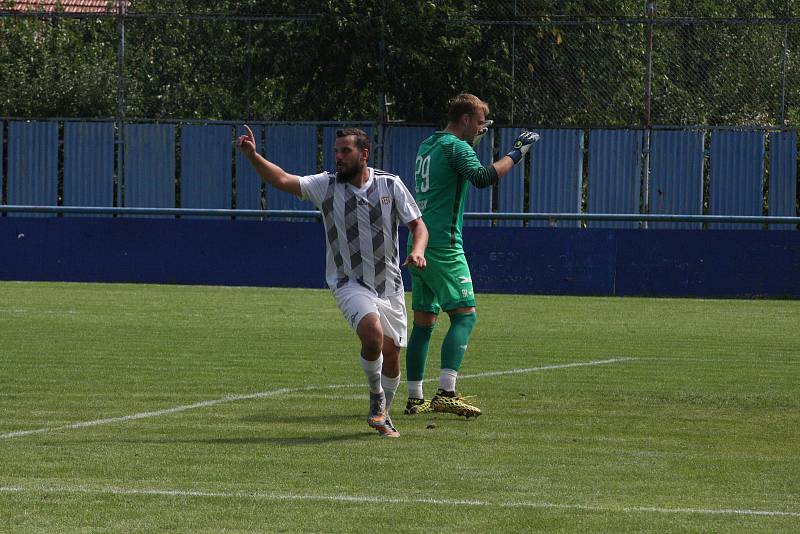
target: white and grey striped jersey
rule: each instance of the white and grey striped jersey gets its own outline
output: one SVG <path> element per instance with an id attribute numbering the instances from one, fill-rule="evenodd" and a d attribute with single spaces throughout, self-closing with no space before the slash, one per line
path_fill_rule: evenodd
<path id="1" fill-rule="evenodd" d="M 310 200 L 322 213 L 326 238 L 326 280 L 330 288 L 335 289 L 349 282 L 356 282 L 374 291 L 381 298 L 404 291 L 399 260 L 398 222 L 407 223 L 422 216 L 412 196 L 399 177 L 381 170 L 369 168 L 369 179 L 361 189 L 347 183 L 337 182 L 335 173 L 324 172 L 299 178 L 303 199 Z"/>

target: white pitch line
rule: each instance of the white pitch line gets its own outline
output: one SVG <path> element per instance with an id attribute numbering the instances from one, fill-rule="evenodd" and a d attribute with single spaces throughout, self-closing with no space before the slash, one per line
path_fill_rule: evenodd
<path id="1" fill-rule="evenodd" d="M 527 507 L 542 508 L 569 509 L 589 511 L 635 513 L 685 514 L 720 515 L 770 516 L 795 517 L 800 518 L 800 512 L 744 509 L 719 509 L 697 508 L 669 508 L 645 506 L 623 507 L 615 507 L 595 505 L 522 502 L 515 502 L 511 503 L 500 503 L 499 506 L 510 507 Z"/>
<path id="2" fill-rule="evenodd" d="M 124 416 L 82 422 L 56 427 L 12 432 L 0 435 L 0 439 L 4 439 L 71 429 L 90 427 L 147 418 L 159 417 L 165 415 L 232 402 L 270 397 L 286 393 L 292 393 L 320 388 L 322 386 L 308 386 L 299 388 L 285 388 L 264 392 L 242 395 L 232 395 L 217 399 L 211 400 L 154 411 L 146 412 Z M 328 388 L 349 387 L 340 385 L 324 386 Z"/>
<path id="3" fill-rule="evenodd" d="M 170 497 L 244 499 L 279 501 L 316 501 L 387 504 L 418 504 L 440 506 L 465 506 L 515 508 L 531 508 L 576 510 L 594 512 L 677 514 L 695 515 L 732 515 L 745 516 L 800 517 L 800 512 L 745 509 L 675 508 L 645 506 L 619 507 L 599 505 L 557 503 L 527 501 L 499 502 L 476 499 L 401 498 L 391 497 L 348 495 L 320 495 L 253 492 L 230 492 L 144 488 L 125 488 L 115 487 L 95 488 L 77 486 L 73 487 L 48 487 L 34 488 L 0 487 L 0 493 L 7 492 L 78 493 L 101 495 L 137 495 Z"/>
<path id="4" fill-rule="evenodd" d="M 55 427 L 18 431 L 0 434 L 0 439 L 6 439 L 73 429 L 91 427 L 161 416 L 233 402 L 266 398 L 282 394 L 331 389 L 363 387 L 365 384 L 338 384 L 336 385 L 313 385 L 291 388 L 282 388 L 270 391 L 239 395 L 231 395 L 216 399 L 158 410 L 123 416 L 81 422 Z M 618 358 L 612 359 L 583 362 L 490 372 L 459 376 L 462 379 L 478 378 L 552 370 L 586 366 L 592 366 L 623 362 L 633 360 L 633 358 Z"/>
<path id="5" fill-rule="evenodd" d="M 575 367 L 580 367 L 611 364 L 612 363 L 619 363 L 634 360 L 634 358 L 613 358 L 615 359 L 599 360 L 588 362 L 581 362 L 566 364 L 560 364 L 520 369 L 515 369 L 503 371 L 497 371 L 480 373 L 476 374 L 459 376 L 459 379 L 468 378 L 479 378 L 517 374 L 550 370 L 563 369 Z"/>

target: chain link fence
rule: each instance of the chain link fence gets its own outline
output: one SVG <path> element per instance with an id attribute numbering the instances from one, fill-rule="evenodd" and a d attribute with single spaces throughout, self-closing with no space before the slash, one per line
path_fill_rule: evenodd
<path id="1" fill-rule="evenodd" d="M 440 122 L 448 97 L 465 89 L 489 100 L 498 123 L 548 126 L 641 127 L 654 125 L 799 127 L 800 115 L 800 19 L 792 17 L 788 3 L 783 17 L 745 19 L 730 17 L 704 18 L 688 7 L 684 16 L 667 17 L 646 9 L 643 3 L 617 13 L 578 16 L 568 13 L 540 14 L 527 3 L 511 1 L 476 4 L 456 16 L 448 1 L 403 4 L 377 1 L 348 9 L 308 2 L 303 9 L 273 11 L 271 15 L 193 13 L 146 11 L 147 2 L 135 2 L 127 14 L 22 14 L 9 10 L 9 1 L 1 0 L 0 35 L 0 116 L 187 120 L 359 120 L 425 123 Z"/>

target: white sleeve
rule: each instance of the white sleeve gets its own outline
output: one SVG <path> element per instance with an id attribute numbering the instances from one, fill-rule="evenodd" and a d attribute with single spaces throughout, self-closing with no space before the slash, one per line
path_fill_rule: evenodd
<path id="1" fill-rule="evenodd" d="M 421 213 L 412 195 L 401 180 L 393 180 L 394 206 L 398 213 L 401 221 L 405 224 L 421 217 Z"/>
<path id="2" fill-rule="evenodd" d="M 329 182 L 329 176 L 327 172 L 323 172 L 318 174 L 304 176 L 300 177 L 301 200 L 309 200 L 319 209 L 326 193 Z"/>

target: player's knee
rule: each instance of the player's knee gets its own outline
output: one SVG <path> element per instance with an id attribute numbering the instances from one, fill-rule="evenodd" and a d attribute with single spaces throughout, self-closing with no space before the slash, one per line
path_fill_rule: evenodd
<path id="1" fill-rule="evenodd" d="M 367 314 L 360 322 L 357 329 L 357 333 L 362 345 L 363 352 L 367 354 L 380 354 L 382 350 L 384 339 L 383 330 L 379 319 L 376 314 Z"/>
<path id="2" fill-rule="evenodd" d="M 367 334 L 365 335 L 359 336 L 361 341 L 362 349 L 362 354 L 368 359 L 372 359 L 368 356 L 374 356 L 376 357 L 382 353 L 382 344 L 380 341 L 380 336 L 375 336 Z"/>
<path id="3" fill-rule="evenodd" d="M 415 311 L 414 314 L 413 322 L 415 326 L 430 327 L 434 326 L 437 322 L 438 316 L 437 314 L 430 312 Z"/>
<path id="4" fill-rule="evenodd" d="M 451 316 L 451 324 L 465 331 L 467 335 L 473 330 L 477 322 L 477 315 L 474 311 L 469 313 L 455 314 Z"/>

